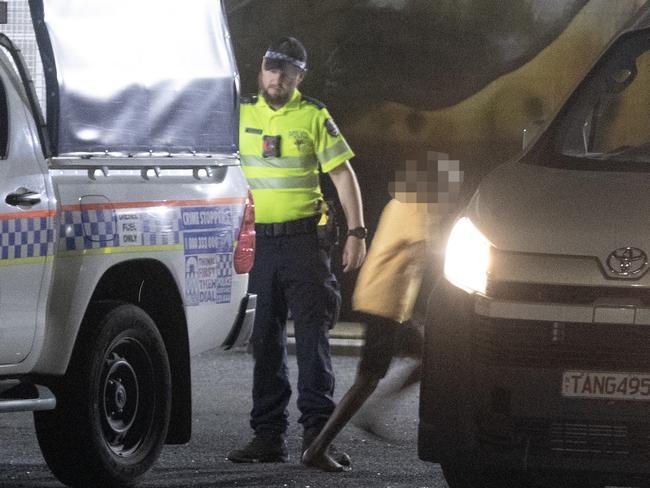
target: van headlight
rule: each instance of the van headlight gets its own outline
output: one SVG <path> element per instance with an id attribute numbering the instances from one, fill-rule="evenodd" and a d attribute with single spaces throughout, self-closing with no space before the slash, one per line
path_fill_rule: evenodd
<path id="1" fill-rule="evenodd" d="M 445 251 L 444 266 L 444 275 L 449 282 L 469 293 L 477 293 L 485 294 L 486 290 L 490 251 L 491 244 L 487 239 L 475 226 L 470 219 L 463 217 L 456 222 L 450 234 Z"/>

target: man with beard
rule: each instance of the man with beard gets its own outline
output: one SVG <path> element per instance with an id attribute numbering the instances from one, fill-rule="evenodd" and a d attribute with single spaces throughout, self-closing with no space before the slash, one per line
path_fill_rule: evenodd
<path id="1" fill-rule="evenodd" d="M 294 321 L 297 361 L 299 370 L 297 403 L 303 428 L 303 452 L 320 431 L 335 407 L 333 399 L 334 381 L 328 339 L 329 331 L 334 325 L 340 304 L 340 296 L 336 280 L 330 269 L 328 250 L 318 244 L 317 227 L 323 211 L 323 196 L 320 189 L 318 169 L 330 175 L 338 194 L 349 229 L 343 251 L 342 262 L 345 272 L 359 268 L 365 257 L 365 234 L 361 197 L 356 177 L 348 160 L 354 155 L 323 104 L 300 93 L 297 88 L 305 76 L 307 55 L 304 46 L 295 38 L 283 37 L 269 47 L 263 58 L 258 80 L 259 95 L 242 99 L 240 117 L 240 149 L 242 166 L 253 194 L 256 210 L 257 249 L 255 263 L 251 272 L 249 290 L 257 295 L 256 317 L 251 340 L 254 360 L 253 403 L 250 422 L 255 437 L 245 446 L 231 451 L 227 457 L 234 462 L 288 462 L 288 453 L 285 435 L 288 425 L 287 407 L 291 394 L 287 362 L 286 320 L 290 309 Z M 350 464 L 348 455 L 330 449 L 330 453 L 342 464 Z"/>

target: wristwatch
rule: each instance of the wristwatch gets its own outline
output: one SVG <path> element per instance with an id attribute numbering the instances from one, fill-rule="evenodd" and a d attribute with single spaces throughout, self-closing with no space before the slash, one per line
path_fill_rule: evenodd
<path id="1" fill-rule="evenodd" d="M 363 227 L 355 227 L 357 228 L 350 229 L 348 230 L 347 235 L 348 236 L 353 236 L 360 239 L 365 239 L 367 236 L 367 228 Z"/>

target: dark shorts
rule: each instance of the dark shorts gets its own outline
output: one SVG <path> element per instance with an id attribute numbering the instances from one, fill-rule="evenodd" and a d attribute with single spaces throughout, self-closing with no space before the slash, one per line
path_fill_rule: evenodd
<path id="1" fill-rule="evenodd" d="M 394 357 L 399 356 L 421 357 L 422 335 L 418 329 L 408 323 L 400 324 L 390 320 L 370 320 L 366 321 L 365 336 L 365 341 L 361 351 L 361 355 L 358 368 L 360 374 L 380 378 L 385 376 Z"/>

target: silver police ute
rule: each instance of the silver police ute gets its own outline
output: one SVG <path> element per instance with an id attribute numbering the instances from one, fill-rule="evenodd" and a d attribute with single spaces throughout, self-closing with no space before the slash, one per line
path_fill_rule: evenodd
<path id="1" fill-rule="evenodd" d="M 38 100 L 21 53 L 9 38 L 0 34 L 0 412 L 33 411 L 37 438 L 46 463 L 58 480 L 71 487 L 134 486 L 155 462 L 165 444 L 187 444 L 192 434 L 191 356 L 212 348 L 242 346 L 250 336 L 255 310 L 255 296 L 247 293 L 248 273 L 253 263 L 255 246 L 254 210 L 238 156 L 238 77 L 221 1 L 207 0 L 188 2 L 132 0 L 118 9 L 111 0 L 33 0 L 30 6 L 46 79 L 46 100 Z"/>

